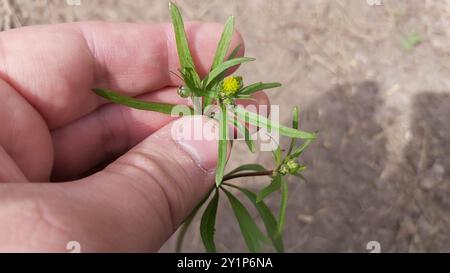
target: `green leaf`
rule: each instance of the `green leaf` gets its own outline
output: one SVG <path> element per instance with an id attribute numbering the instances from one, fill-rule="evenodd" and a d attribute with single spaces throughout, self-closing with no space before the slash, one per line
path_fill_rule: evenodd
<path id="1" fill-rule="evenodd" d="M 312 140 L 308 139 L 301 145 L 301 146 L 294 150 L 294 152 L 289 156 L 293 158 L 300 156 L 303 151 L 312 143 Z"/>
<path id="2" fill-rule="evenodd" d="M 235 110 L 239 117 L 244 117 L 248 112 L 249 121 L 252 125 L 265 128 L 269 128 L 274 130 L 278 130 L 280 134 L 289 137 L 304 139 L 316 139 L 316 135 L 313 133 L 303 131 L 296 129 L 290 128 L 279 124 L 273 123 L 268 119 L 252 112 L 250 112 L 241 107 L 237 106 Z"/>
<path id="3" fill-rule="evenodd" d="M 228 113 L 225 105 L 220 105 L 221 113 L 219 119 L 219 134 L 218 161 L 216 171 L 215 182 L 217 187 L 219 187 L 222 181 L 225 167 L 227 159 L 228 131 L 228 124 L 227 119 Z"/>
<path id="4" fill-rule="evenodd" d="M 185 84 L 191 91 L 193 91 L 196 96 L 205 96 L 206 92 L 201 89 L 200 88 L 200 84 L 197 73 L 193 68 L 187 67 L 179 70 Z"/>
<path id="5" fill-rule="evenodd" d="M 255 143 L 254 142 L 251 138 L 248 128 L 243 124 L 234 116 L 233 115 L 232 120 L 233 124 L 244 137 L 244 141 L 245 140 L 248 147 L 251 152 L 254 153 L 256 149 Z"/>
<path id="6" fill-rule="evenodd" d="M 294 107 L 293 110 L 293 115 L 292 128 L 297 129 L 299 128 L 299 114 L 298 107 Z M 291 139 L 291 140 L 289 149 L 287 153 L 288 157 L 290 155 L 296 143 L 296 139 L 294 138 Z"/>
<path id="7" fill-rule="evenodd" d="M 252 252 L 261 252 L 261 243 L 267 241 L 267 239 L 262 233 L 258 227 L 253 220 L 251 215 L 242 203 L 234 196 L 227 190 L 223 189 L 227 196 L 229 200 L 233 210 L 236 218 L 239 224 L 241 232 L 247 245 L 248 249 Z"/>
<path id="8" fill-rule="evenodd" d="M 237 58 L 231 59 L 224 62 L 220 64 L 208 74 L 204 80 L 204 84 L 202 85 L 206 88 L 209 88 L 211 83 L 220 75 L 228 69 L 232 67 L 243 63 L 248 62 L 255 60 L 254 58 L 244 57 L 239 57 Z"/>
<path id="9" fill-rule="evenodd" d="M 177 237 L 175 249 L 176 253 L 180 253 L 182 249 L 183 242 L 187 231 L 192 222 L 199 210 L 206 201 L 210 195 L 211 191 L 205 196 L 205 198 L 197 204 L 190 214 L 184 221 L 182 227 L 181 227 Z"/>
<path id="10" fill-rule="evenodd" d="M 241 47 L 241 44 L 238 44 L 233 50 L 227 59 L 228 60 L 230 60 L 236 57 Z"/>
<path id="11" fill-rule="evenodd" d="M 213 100 L 216 96 L 217 90 L 216 92 L 215 88 L 213 88 L 207 93 L 209 94 L 208 96 L 204 98 L 204 106 L 205 108 L 212 104 Z M 240 44 L 236 46 L 227 59 L 228 60 L 235 58 L 237 55 L 241 46 L 241 44 Z M 222 80 L 225 77 L 226 71 L 224 71 L 216 78 L 216 82 L 218 82 Z"/>
<path id="12" fill-rule="evenodd" d="M 256 100 L 250 95 L 245 95 L 237 94 L 236 97 L 237 99 L 241 99 L 254 100 L 256 103 Z"/>
<path id="13" fill-rule="evenodd" d="M 275 159 L 275 161 L 277 165 L 277 168 L 282 162 L 282 150 L 280 146 L 276 146 L 278 147 L 276 149 L 272 151 Z"/>
<path id="14" fill-rule="evenodd" d="M 241 44 L 238 44 L 233 50 L 227 59 L 227 61 L 234 59 L 237 55 L 241 47 Z M 225 70 L 216 78 L 216 82 L 220 81 L 224 78 L 226 74 L 226 70 Z"/>
<path id="15" fill-rule="evenodd" d="M 201 237 L 204 245 L 207 252 L 212 253 L 216 252 L 216 248 L 214 240 L 215 228 L 216 216 L 218 204 L 219 196 L 219 192 L 217 189 L 214 196 L 210 201 L 203 214 L 201 219 L 200 230 Z"/>
<path id="16" fill-rule="evenodd" d="M 245 87 L 238 93 L 245 95 L 249 95 L 258 91 L 279 87 L 282 85 L 279 83 L 265 83 L 259 82 Z"/>
<path id="17" fill-rule="evenodd" d="M 166 114 L 171 115 L 173 108 L 177 106 L 172 104 L 155 102 L 151 102 L 139 100 L 131 97 L 125 96 L 113 91 L 98 88 L 94 88 L 93 91 L 98 95 L 112 102 L 120 104 L 125 105 L 132 108 L 143 110 L 158 112 Z M 190 114 L 194 114 L 191 108 L 187 108 L 190 110 Z"/>
<path id="18" fill-rule="evenodd" d="M 277 230 L 277 236 L 281 236 L 284 228 L 285 222 L 286 213 L 288 197 L 288 186 L 287 181 L 283 180 L 282 178 L 281 185 L 281 201 L 279 215 Z"/>
<path id="19" fill-rule="evenodd" d="M 277 227 L 277 223 L 276 219 L 267 205 L 263 201 L 259 202 L 256 201 L 256 194 L 246 189 L 232 184 L 225 183 L 223 184 L 237 189 L 241 191 L 250 201 L 255 207 L 258 211 L 265 225 L 266 231 L 274 246 L 277 252 L 284 252 L 284 247 L 283 240 L 281 236 L 276 236 Z"/>
<path id="20" fill-rule="evenodd" d="M 256 172 L 266 171 L 266 170 L 262 165 L 258 164 L 246 164 L 238 167 L 229 172 L 225 177 L 227 177 L 238 173 L 250 171 L 258 171 Z"/>
<path id="21" fill-rule="evenodd" d="M 282 179 L 280 175 L 278 175 L 274 177 L 270 184 L 261 190 L 257 195 L 256 202 L 260 202 L 266 197 L 272 193 L 280 189 Z"/>
<path id="22" fill-rule="evenodd" d="M 227 52 L 233 35 L 234 27 L 234 17 L 230 16 L 225 24 L 220 40 L 217 47 L 214 59 L 212 65 L 211 70 L 215 69 L 216 67 L 224 61 Z"/>
<path id="23" fill-rule="evenodd" d="M 190 51 L 185 31 L 183 20 L 180 12 L 177 6 L 170 2 L 169 5 L 170 14 L 172 19 L 173 28 L 174 30 L 177 48 L 179 59 L 182 71 L 187 68 L 192 68 L 196 82 L 200 82 L 200 79 L 197 73 Z"/>
<path id="24" fill-rule="evenodd" d="M 308 181 L 302 174 L 298 173 L 294 174 L 293 175 L 297 177 L 301 180 L 302 180 L 307 183 L 308 183 Z"/>

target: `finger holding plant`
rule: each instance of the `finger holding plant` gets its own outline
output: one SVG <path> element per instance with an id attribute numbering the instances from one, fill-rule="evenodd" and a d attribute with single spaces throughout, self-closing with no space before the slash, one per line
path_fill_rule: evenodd
<path id="1" fill-rule="evenodd" d="M 230 16 L 225 24 L 210 71 L 205 77 L 201 78 L 196 68 L 189 48 L 182 17 L 178 7 L 171 3 L 169 7 L 173 25 L 180 65 L 179 74 L 183 81 L 183 85 L 178 90 L 179 95 L 186 98 L 191 98 L 193 107 L 187 113 L 191 115 L 206 115 L 219 121 L 218 158 L 215 179 L 216 186 L 196 207 L 185 221 L 179 233 L 177 244 L 177 251 L 181 251 L 183 239 L 190 224 L 204 203 L 209 201 L 201 217 L 200 232 L 206 251 L 215 253 L 216 249 L 214 238 L 216 217 L 220 196 L 224 195 L 228 199 L 248 248 L 252 252 L 260 252 L 265 244 L 271 243 L 278 252 L 283 252 L 283 243 L 282 236 L 285 220 L 288 192 L 287 176 L 294 176 L 304 179 L 301 173 L 305 168 L 299 159 L 303 152 L 317 136 L 315 134 L 299 130 L 299 114 L 298 109 L 294 107 L 292 128 L 275 123 L 263 116 L 252 112 L 237 104 L 236 100 L 252 100 L 251 95 L 256 92 L 282 86 L 278 83 L 265 83 L 259 82 L 245 86 L 242 76 L 226 76 L 230 69 L 255 59 L 247 57 L 236 57 L 239 50 L 239 46 L 233 49 L 230 55 L 226 59 L 234 29 L 234 17 Z M 262 130 L 274 130 L 283 136 L 291 138 L 290 146 L 285 150 L 279 146 L 273 151 L 274 159 L 274 166 L 268 168 L 257 164 L 245 164 L 225 174 L 229 144 L 229 126 L 234 127 L 243 135 L 250 152 L 255 152 L 256 146 L 251 137 L 247 124 L 253 125 Z M 174 113 L 177 105 L 155 102 L 143 101 L 121 95 L 113 91 L 95 88 L 94 92 L 110 101 L 138 109 L 158 112 L 170 115 Z M 260 191 L 256 193 L 231 183 L 235 178 L 266 176 L 271 182 Z M 261 231 L 246 208 L 232 192 L 231 189 L 239 191 L 255 206 L 265 226 L 265 234 Z M 281 202 L 277 219 L 265 203 L 263 199 L 276 192 L 281 192 Z M 302 143 L 298 145 L 301 139 Z"/>

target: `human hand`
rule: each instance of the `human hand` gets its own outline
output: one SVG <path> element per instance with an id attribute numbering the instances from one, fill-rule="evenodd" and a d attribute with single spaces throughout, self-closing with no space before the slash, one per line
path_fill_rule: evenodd
<path id="1" fill-rule="evenodd" d="M 170 73 L 179 67 L 174 38 L 171 25 L 154 25 L 94 22 L 28 27 L 0 33 L 0 183 L 0 210 L 0 251 L 66 251 L 67 241 L 79 241 L 82 251 L 156 251 L 166 241 L 192 209 L 212 187 L 217 156 L 217 141 L 207 139 L 191 141 L 171 135 L 172 118 L 163 114 L 135 110 L 118 105 L 108 104 L 90 90 L 95 86 L 121 91 L 125 94 L 148 100 L 172 103 L 187 103 L 176 92 L 179 79 Z M 209 23 L 191 23 L 186 27 L 194 59 L 200 72 L 206 74 L 214 55 L 216 45 L 222 29 L 221 25 Z M 113 161 L 106 168 L 87 176 L 97 166 Z M 243 42 L 238 34 L 233 38 L 231 49 Z M 259 103 L 268 103 L 264 94 L 257 95 Z M 187 124 L 195 118 L 183 118 L 180 123 Z M 62 183 L 51 183 L 47 181 L 71 181 Z"/>

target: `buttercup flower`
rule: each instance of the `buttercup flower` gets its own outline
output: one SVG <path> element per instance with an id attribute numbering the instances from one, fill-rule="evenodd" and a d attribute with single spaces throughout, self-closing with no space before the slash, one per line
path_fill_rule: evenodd
<path id="1" fill-rule="evenodd" d="M 230 77 L 226 77 L 222 82 L 221 87 L 221 92 L 224 97 L 228 97 L 235 96 L 237 93 L 242 87 L 242 77 L 228 76 Z"/>

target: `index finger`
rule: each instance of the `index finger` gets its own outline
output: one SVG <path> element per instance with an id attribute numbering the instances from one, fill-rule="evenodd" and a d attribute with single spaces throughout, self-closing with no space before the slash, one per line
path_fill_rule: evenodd
<path id="1" fill-rule="evenodd" d="M 93 86 L 113 89 L 131 96 L 135 96 L 170 85 L 179 84 L 179 80 L 169 71 L 177 71 L 179 65 L 172 25 L 166 24 L 108 23 L 103 22 L 84 22 L 63 24 L 27 27 L 0 33 L 0 77 L 7 81 L 40 112 L 50 129 L 58 128 L 89 113 L 104 102 L 90 91 Z M 192 55 L 200 74 L 205 74 L 210 67 L 223 26 L 221 24 L 193 22 L 186 24 L 186 30 Z M 239 34 L 235 33 L 231 44 L 231 48 L 243 43 Z M 240 54 L 244 51 L 242 46 Z"/>

